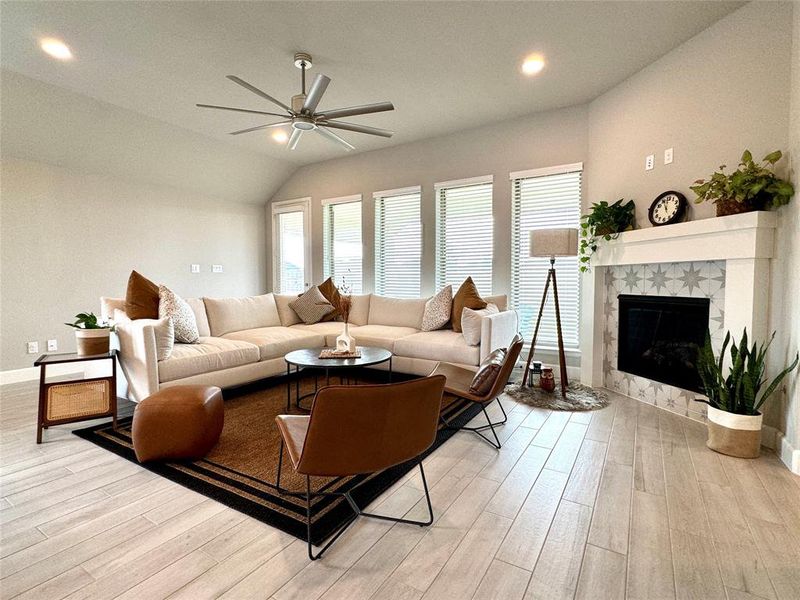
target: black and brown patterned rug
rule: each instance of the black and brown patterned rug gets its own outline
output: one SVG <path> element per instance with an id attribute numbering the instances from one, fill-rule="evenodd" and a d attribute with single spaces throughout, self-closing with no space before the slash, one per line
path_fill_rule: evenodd
<path id="1" fill-rule="evenodd" d="M 164 477 L 301 539 L 306 539 L 305 500 L 278 493 L 274 485 L 277 471 L 280 437 L 274 421 L 275 415 L 286 412 L 286 378 L 274 378 L 243 387 L 224 391 L 225 403 L 225 424 L 219 443 L 204 459 L 188 462 L 148 463 L 142 466 Z M 313 478 L 313 490 L 350 491 L 359 506 L 365 507 L 414 467 L 416 463 L 410 462 L 370 475 L 342 478 Z M 346 501 L 337 497 L 326 496 L 315 499 L 312 504 L 312 542 L 317 544 L 324 540 L 353 515 Z M 133 462 L 137 462 L 131 442 L 131 418 L 119 420 L 118 430 L 114 431 L 110 423 L 77 430 L 74 434 Z M 481 411 L 479 406 L 447 395 L 443 402 L 442 415 L 455 426 L 462 426 Z M 291 491 L 305 492 L 305 478 L 294 474 L 288 456 L 284 456 L 281 485 Z M 426 455 L 431 453 L 455 433 L 450 429 L 440 429 L 434 444 Z M 385 376 L 383 372 L 364 371 L 358 374 L 362 381 L 379 382 Z M 314 377 L 301 375 L 301 393 L 310 392 L 314 389 Z"/>

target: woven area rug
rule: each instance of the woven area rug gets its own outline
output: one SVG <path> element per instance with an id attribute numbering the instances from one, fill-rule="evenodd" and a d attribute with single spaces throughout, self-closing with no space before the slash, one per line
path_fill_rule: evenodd
<path id="1" fill-rule="evenodd" d="M 190 462 L 147 463 L 142 466 L 164 477 L 301 539 L 306 539 L 305 500 L 278 493 L 274 486 L 277 469 L 280 437 L 274 421 L 275 415 L 286 413 L 286 378 L 275 378 L 247 386 L 223 392 L 225 399 L 225 424 L 219 443 L 204 459 Z M 313 490 L 344 491 L 354 489 L 353 496 L 360 506 L 365 507 L 414 467 L 416 463 L 406 463 L 378 473 L 347 478 L 312 478 Z M 119 420 L 116 432 L 109 423 L 73 431 L 76 435 L 136 463 L 131 438 L 131 418 Z M 345 500 L 337 497 L 320 497 L 312 502 L 312 544 L 321 543 L 353 514 Z M 457 426 L 463 425 L 480 412 L 480 406 L 447 395 L 443 402 L 443 417 Z M 290 491 L 305 492 L 305 477 L 294 475 L 288 455 L 284 455 L 281 485 Z M 383 372 L 359 371 L 358 376 L 361 381 L 378 382 L 385 376 Z M 453 435 L 454 430 L 440 430 L 429 454 Z M 314 377 L 301 375 L 301 394 L 314 390 Z M 396 374 L 395 381 L 403 377 Z"/>
<path id="2" fill-rule="evenodd" d="M 557 380 L 555 392 L 548 392 L 536 387 L 523 387 L 516 383 L 509 384 L 505 389 L 505 393 L 516 400 L 532 406 L 562 411 L 588 411 L 597 410 L 608 406 L 609 401 L 606 393 L 578 383 L 570 383 L 566 395 L 566 399 L 561 396 L 560 385 Z"/>

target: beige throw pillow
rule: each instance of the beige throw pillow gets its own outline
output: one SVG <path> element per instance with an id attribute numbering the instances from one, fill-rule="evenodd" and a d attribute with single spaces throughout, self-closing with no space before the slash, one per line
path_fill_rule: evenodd
<path id="1" fill-rule="evenodd" d="M 290 306 L 305 324 L 313 324 L 318 322 L 334 310 L 333 305 L 327 300 L 316 286 L 313 286 L 295 300 L 289 303 Z"/>
<path id="2" fill-rule="evenodd" d="M 471 346 L 475 346 L 480 344 L 482 323 L 483 318 L 489 315 L 499 313 L 497 306 L 493 304 L 488 304 L 486 308 L 478 309 L 464 308 L 462 313 L 461 322 L 462 333 L 467 344 Z"/>
<path id="3" fill-rule="evenodd" d="M 435 295 L 426 302 L 424 310 L 421 328 L 422 331 L 431 331 L 439 329 L 447 325 L 451 318 L 452 300 L 452 285 L 447 285 Z"/>
<path id="4" fill-rule="evenodd" d="M 196 343 L 199 339 L 199 330 L 194 312 L 188 303 L 164 285 L 159 285 L 159 318 L 169 318 L 172 322 L 174 330 L 174 338 L 177 343 Z"/>

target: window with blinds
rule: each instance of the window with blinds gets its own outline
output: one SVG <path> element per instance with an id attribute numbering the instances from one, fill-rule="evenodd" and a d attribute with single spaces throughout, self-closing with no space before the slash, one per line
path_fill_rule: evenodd
<path id="1" fill-rule="evenodd" d="M 275 277 L 274 288 L 280 293 L 300 293 L 304 291 L 305 242 L 304 237 L 304 213 L 302 210 L 274 214 L 276 235 L 275 254 Z"/>
<path id="2" fill-rule="evenodd" d="M 581 191 L 582 163 L 512 174 L 512 270 L 510 304 L 519 312 L 520 330 L 527 340 L 531 338 L 538 313 L 550 264 L 548 258 L 529 258 L 529 231 L 537 229 L 579 227 Z M 557 282 L 564 348 L 579 349 L 579 271 L 577 257 L 557 257 L 556 262 Z M 537 344 L 539 348 L 557 348 L 557 337 L 552 290 L 551 288 L 541 322 Z"/>
<path id="3" fill-rule="evenodd" d="M 362 235 L 361 200 L 359 195 L 350 199 L 340 199 L 323 201 L 323 257 L 325 278 L 332 277 L 337 286 L 347 285 L 353 294 L 362 294 Z"/>
<path id="4" fill-rule="evenodd" d="M 421 196 L 420 187 L 375 193 L 375 294 L 395 297 L 418 298 L 421 294 L 421 270 L 422 232 L 420 208 Z"/>
<path id="5" fill-rule="evenodd" d="M 437 291 L 447 285 L 453 285 L 454 293 L 467 277 L 471 276 L 481 294 L 490 295 L 492 291 L 493 237 L 492 178 L 484 178 L 436 184 L 436 251 L 435 274 Z"/>

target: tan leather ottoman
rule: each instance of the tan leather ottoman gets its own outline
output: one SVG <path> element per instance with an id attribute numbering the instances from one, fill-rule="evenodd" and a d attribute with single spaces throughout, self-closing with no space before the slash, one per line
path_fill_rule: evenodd
<path id="1" fill-rule="evenodd" d="M 217 442 L 224 425 L 224 411 L 222 393 L 219 387 L 196 385 L 170 387 L 159 391 L 140 402 L 135 409 L 132 426 L 132 436 L 135 453 L 139 462 L 159 460 L 197 459 L 205 456 Z"/>

